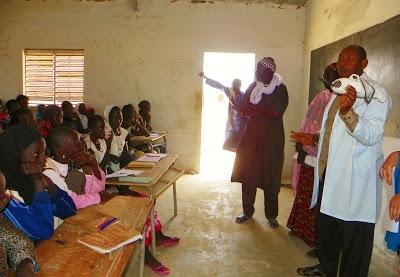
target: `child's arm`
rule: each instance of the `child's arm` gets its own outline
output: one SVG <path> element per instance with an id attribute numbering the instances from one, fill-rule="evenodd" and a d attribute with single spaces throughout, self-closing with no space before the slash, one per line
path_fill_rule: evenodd
<path id="1" fill-rule="evenodd" d="M 32 204 L 28 205 L 13 199 L 11 199 L 7 207 L 4 211 L 4 215 L 21 231 L 30 238 L 36 240 L 41 240 L 50 238 L 52 236 L 54 229 L 54 222 L 52 204 L 50 196 L 46 190 L 42 192 L 36 192 L 34 195 Z"/>
<path id="2" fill-rule="evenodd" d="M 383 180 L 388 184 L 390 185 L 392 184 L 392 180 L 393 168 L 397 165 L 399 156 L 400 156 L 400 151 L 396 151 L 394 152 L 393 152 L 387 157 L 380 170 L 380 175 Z"/>
<path id="3" fill-rule="evenodd" d="M 64 178 L 61 177 L 58 173 L 53 170 L 48 170 L 43 171 L 43 174 L 50 178 L 60 189 L 66 192 L 71 198 L 73 202 L 77 209 L 83 208 L 92 205 L 100 203 L 101 199 L 100 195 L 97 191 L 91 190 L 90 192 L 80 195 L 71 190 L 69 190 Z M 84 191 L 87 192 L 86 187 L 88 179 L 86 175 L 86 183 Z M 102 172 L 102 178 L 105 178 L 103 170 Z M 92 179 L 97 179 L 95 176 L 91 175 Z M 102 189 L 104 191 L 104 184 Z"/>

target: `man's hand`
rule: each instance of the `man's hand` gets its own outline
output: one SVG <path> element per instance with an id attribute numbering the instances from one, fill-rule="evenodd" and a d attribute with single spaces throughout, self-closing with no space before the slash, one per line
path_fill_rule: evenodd
<path id="1" fill-rule="evenodd" d="M 356 100 L 357 93 L 355 89 L 351 86 L 347 86 L 346 88 L 346 92 L 348 93 L 338 96 L 340 97 L 339 108 L 341 114 L 343 115 L 349 112 Z"/>
<path id="2" fill-rule="evenodd" d="M 205 76 L 204 77 L 204 72 L 200 72 L 199 75 L 200 77 L 204 78 Z"/>
<path id="3" fill-rule="evenodd" d="M 390 200 L 389 207 L 389 211 L 390 219 L 395 221 L 398 222 L 400 218 L 400 195 L 398 194 L 397 194 Z"/>
<path id="4" fill-rule="evenodd" d="M 388 184 L 391 185 L 392 183 L 392 176 L 393 168 L 397 165 L 400 152 L 398 151 L 391 153 L 387 158 L 383 164 L 380 170 L 380 175 L 383 180 Z"/>
<path id="5" fill-rule="evenodd" d="M 294 142 L 299 143 L 304 145 L 308 145 L 315 146 L 317 145 L 319 139 L 319 135 L 317 134 L 304 133 L 293 131 L 291 131 L 291 137 Z"/>

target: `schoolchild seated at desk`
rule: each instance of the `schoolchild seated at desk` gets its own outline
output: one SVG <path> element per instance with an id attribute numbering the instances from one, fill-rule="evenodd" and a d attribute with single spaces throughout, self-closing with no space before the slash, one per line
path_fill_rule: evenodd
<path id="1" fill-rule="evenodd" d="M 31 126 L 22 124 L 15 124 L 7 129 L 6 133 L 0 136 L 0 169 L 6 177 L 7 187 L 11 192 L 13 196 L 4 211 L 5 217 L 10 221 L 21 231 L 26 235 L 33 240 L 41 240 L 50 238 L 53 234 L 54 228 L 54 217 L 64 219 L 76 213 L 76 208 L 74 203 L 70 196 L 65 192 L 57 187 L 50 179 L 42 174 L 42 170 L 45 166 L 45 142 L 37 129 Z"/>
<path id="2" fill-rule="evenodd" d="M 2 172 L 0 172 L 0 276 L 7 276 L 10 269 L 14 269 L 16 273 L 15 276 L 34 276 L 34 272 L 38 272 L 40 268 L 35 256 L 33 242 L 14 226 L 9 220 L 4 217 L 3 212 L 11 197 L 8 191 L 6 191 L 6 181 Z"/>
<path id="3" fill-rule="evenodd" d="M 106 107 L 104 114 L 105 119 L 109 126 L 105 126 L 107 131 L 112 132 L 113 136 L 110 146 L 110 169 L 114 172 L 119 170 L 133 160 L 133 153 L 129 151 L 126 143 L 130 136 L 127 130 L 121 126 L 122 122 L 122 118 L 121 109 L 117 106 L 111 105 Z"/>
<path id="4" fill-rule="evenodd" d="M 79 139 L 79 134 L 71 128 L 64 126 L 59 126 L 51 131 L 47 139 L 50 152 L 53 158 L 47 158 L 46 170 L 42 173 L 50 178 L 58 187 L 66 192 L 73 200 L 78 209 L 103 202 L 118 194 L 116 190 L 112 188 L 105 190 L 105 174 L 99 167 L 96 159 L 93 155 L 89 153 Z"/>
<path id="5" fill-rule="evenodd" d="M 124 106 L 122 110 L 123 118 L 122 127 L 128 130 L 128 132 L 134 136 L 143 136 L 147 137 L 151 136 L 150 131 L 151 126 L 145 122 L 141 116 L 137 113 L 132 104 L 129 104 Z M 133 147 L 147 153 L 153 150 L 158 153 L 165 153 L 165 146 L 160 144 L 154 145 L 150 145 L 142 142 L 130 141 L 129 144 L 130 147 Z"/>
<path id="6" fill-rule="evenodd" d="M 113 138 L 113 132 L 108 132 L 107 137 L 106 135 L 105 126 L 105 122 L 104 118 L 100 115 L 94 114 L 89 120 L 88 125 L 89 135 L 84 138 L 84 141 L 89 152 L 91 152 L 95 157 L 101 169 L 105 171 L 107 166 L 109 165 L 109 160 L 111 145 Z"/>
<path id="7" fill-rule="evenodd" d="M 59 106 L 55 105 L 49 105 L 49 106 L 44 107 L 42 121 L 41 119 L 38 123 L 38 127 L 42 136 L 46 138 L 47 137 L 49 132 L 54 128 L 61 125 L 63 122 L 63 112 L 61 108 Z"/>
<path id="8" fill-rule="evenodd" d="M 139 114 L 140 116 L 143 120 L 145 124 L 145 126 L 148 131 L 152 131 L 152 128 L 150 124 L 151 118 L 151 107 L 150 102 L 146 100 L 142 100 L 138 105 L 139 109 Z"/>
<path id="9" fill-rule="evenodd" d="M 87 131 L 83 126 L 81 120 L 78 115 L 74 110 L 72 103 L 68 101 L 63 101 L 62 103 L 63 117 L 63 124 L 61 125 L 68 126 L 74 129 L 78 132 L 82 134 L 87 133 Z"/>

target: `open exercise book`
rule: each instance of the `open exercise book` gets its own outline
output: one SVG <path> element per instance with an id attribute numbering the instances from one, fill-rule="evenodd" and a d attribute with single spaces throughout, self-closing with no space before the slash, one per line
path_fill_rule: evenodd
<path id="1" fill-rule="evenodd" d="M 109 253 L 123 246 L 136 241 L 143 239 L 142 235 L 134 229 L 129 229 L 125 227 L 119 222 L 115 222 L 117 223 L 111 225 L 100 231 L 95 231 L 78 239 L 78 242 L 102 254 Z"/>

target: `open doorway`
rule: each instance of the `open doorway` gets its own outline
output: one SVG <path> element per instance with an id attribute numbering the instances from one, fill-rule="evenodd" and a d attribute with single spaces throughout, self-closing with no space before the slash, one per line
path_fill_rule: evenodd
<path id="1" fill-rule="evenodd" d="M 211 87 L 204 83 L 203 88 L 202 124 L 201 139 L 201 151 L 200 174 L 207 178 L 229 178 L 234 163 L 235 153 L 223 150 L 222 148 L 225 137 L 225 131 L 229 102 L 223 91 Z M 254 79 L 255 53 L 233 53 L 211 52 L 205 52 L 204 56 L 203 71 L 206 76 L 220 82 L 225 86 L 230 87 L 233 79 L 238 78 L 242 81 L 241 91 L 245 91 L 246 89 Z"/>

